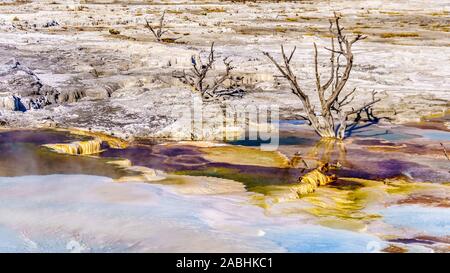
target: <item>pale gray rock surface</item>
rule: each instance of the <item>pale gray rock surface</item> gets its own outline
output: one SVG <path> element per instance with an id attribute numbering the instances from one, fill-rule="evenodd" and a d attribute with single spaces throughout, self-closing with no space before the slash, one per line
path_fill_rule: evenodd
<path id="1" fill-rule="evenodd" d="M 368 2 L 359 0 L 271 3 L 238 3 L 209 1 L 208 6 L 161 0 L 164 5 L 147 3 L 130 4 L 126 1 L 70 1 L 66 3 L 44 0 L 18 5 L 0 5 L 0 60 L 8 61 L 14 57 L 23 69 L 14 68 L 14 63 L 0 66 L 0 119 L 15 127 L 31 127 L 50 126 L 87 128 L 128 136 L 149 136 L 180 137 L 190 123 L 179 117 L 181 112 L 187 112 L 195 95 L 190 89 L 171 77 L 172 72 L 190 68 L 190 56 L 207 51 L 211 42 L 215 41 L 217 63 L 214 68 L 223 69 L 221 59 L 229 55 L 237 69 L 232 72 L 243 77 L 245 95 L 240 99 L 233 99 L 225 103 L 234 106 L 263 105 L 278 105 L 282 119 L 299 119 L 302 112 L 301 101 L 290 92 L 287 83 L 279 78 L 276 69 L 260 52 L 266 51 L 276 58 L 280 58 L 280 43 L 287 48 L 298 46 L 292 64 L 305 89 L 310 93 L 312 102 L 317 103 L 314 90 L 313 43 L 318 44 L 321 75 L 328 75 L 328 52 L 322 48 L 329 45 L 327 19 L 335 10 L 343 15 L 343 23 L 351 35 L 361 32 L 370 36 L 355 46 L 355 63 L 347 89 L 358 89 L 353 106 L 362 105 L 373 88 L 385 98 L 375 108 L 375 114 L 392 118 L 392 122 L 418 121 L 422 116 L 446 111 L 450 104 L 449 36 L 444 26 L 448 15 L 444 5 L 420 0 L 412 2 L 403 0 L 394 3 L 387 1 Z M 167 10 L 168 37 L 178 38 L 175 43 L 157 43 L 146 28 L 144 18 L 156 19 L 163 9 Z M 17 102 L 12 95 L 20 98 L 28 112 L 12 111 Z M 407 37 L 382 38 L 391 33 L 411 34 Z M 204 122 L 213 124 L 221 119 L 219 114 Z M 206 135 L 214 135 L 219 129 L 213 126 Z M 110 28 L 119 30 L 121 35 L 110 35 Z M 59 25 L 42 27 L 53 20 Z"/>

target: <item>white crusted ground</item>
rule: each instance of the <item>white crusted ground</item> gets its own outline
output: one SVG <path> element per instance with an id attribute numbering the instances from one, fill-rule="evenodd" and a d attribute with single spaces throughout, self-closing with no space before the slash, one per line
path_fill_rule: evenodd
<path id="1" fill-rule="evenodd" d="M 177 1 L 67 1 L 53 0 L 16 3 L 25 1 L 3 1 L 0 5 L 0 60 L 5 63 L 13 57 L 34 71 L 44 83 L 63 91 L 68 90 L 82 91 L 88 96 L 76 103 L 49 106 L 44 109 L 22 113 L 0 110 L 0 120 L 12 127 L 52 126 L 89 128 L 124 135 L 147 136 L 179 134 L 187 123 L 173 124 L 179 117 L 179 109 L 191 104 L 191 90 L 183 86 L 171 77 L 172 71 L 189 68 L 191 55 L 207 48 L 212 41 L 216 42 L 217 57 L 230 56 L 237 67 L 234 73 L 244 75 L 248 93 L 242 100 L 233 101 L 232 104 L 251 105 L 278 104 L 283 118 L 299 118 L 300 101 L 288 91 L 286 83 L 274 79 L 275 69 L 260 52 L 267 51 L 279 58 L 279 44 L 298 47 L 294 63 L 300 79 L 313 91 L 312 43 L 316 42 L 321 46 L 327 46 L 328 17 L 335 11 L 341 13 L 348 33 L 363 33 L 370 37 L 355 46 L 355 66 L 348 88 L 358 87 L 361 96 L 353 103 L 360 104 L 368 97 L 364 93 L 374 89 L 383 93 L 386 98 L 375 108 L 379 114 L 392 117 L 397 122 L 416 120 L 423 115 L 448 110 L 450 96 L 449 1 L 349 1 L 307 1 L 283 3 L 235 3 L 218 1 L 207 4 L 197 1 L 193 4 Z M 179 38 L 176 43 L 156 43 L 144 25 L 144 18 L 157 19 L 162 10 L 166 10 L 166 20 L 170 31 L 167 37 Z M 322 74 L 327 75 L 327 52 L 321 49 Z M 59 25 L 43 27 L 54 19 Z M 109 34 L 110 29 L 120 30 L 120 35 Z M 393 33 L 408 37 L 392 37 Z"/>

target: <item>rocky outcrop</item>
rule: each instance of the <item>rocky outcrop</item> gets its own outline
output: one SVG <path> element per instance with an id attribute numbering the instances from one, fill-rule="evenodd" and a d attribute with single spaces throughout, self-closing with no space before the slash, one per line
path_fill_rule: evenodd
<path id="1" fill-rule="evenodd" d="M 84 92 L 79 90 L 72 90 L 60 91 L 53 87 L 43 83 L 39 77 L 30 69 L 14 59 L 0 67 L 0 109 L 19 111 L 23 112 L 32 109 L 40 109 L 48 105 L 57 104 L 67 102 L 75 102 L 84 97 Z"/>

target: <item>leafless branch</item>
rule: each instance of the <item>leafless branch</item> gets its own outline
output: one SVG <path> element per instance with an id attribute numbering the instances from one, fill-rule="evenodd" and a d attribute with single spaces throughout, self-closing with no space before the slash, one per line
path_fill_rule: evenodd
<path id="1" fill-rule="evenodd" d="M 231 96 L 240 96 L 243 94 L 239 90 L 231 89 L 231 88 L 224 90 L 219 90 L 220 88 L 224 88 L 224 82 L 229 79 L 232 83 L 231 71 L 235 68 L 232 64 L 232 61 L 227 57 L 223 58 L 223 63 L 225 66 L 225 71 L 220 76 L 216 77 L 212 83 L 205 83 L 209 72 L 213 69 L 213 65 L 215 61 L 214 41 L 211 45 L 207 58 L 202 59 L 200 55 L 195 55 L 191 56 L 191 66 L 190 72 L 186 73 L 186 71 L 178 72 L 173 72 L 173 77 L 177 78 L 183 83 L 191 86 L 193 90 L 200 93 L 204 101 L 216 100 L 220 97 Z"/>
<path id="2" fill-rule="evenodd" d="M 163 30 L 164 26 L 164 22 L 165 12 L 164 10 L 160 18 L 158 27 L 155 29 L 150 23 L 147 19 L 145 19 L 146 23 L 146 28 L 148 28 L 152 33 L 154 35 L 158 42 L 160 42 L 162 41 L 162 37 L 167 31 L 168 30 Z"/>
<path id="3" fill-rule="evenodd" d="M 357 108 L 347 111 L 342 108 L 348 105 L 353 101 L 354 97 L 355 89 L 343 96 L 343 98 L 339 99 L 343 93 L 353 67 L 353 58 L 352 45 L 358 41 L 366 38 L 365 36 L 359 35 L 349 39 L 344 33 L 344 28 L 340 26 L 340 21 L 341 17 L 335 12 L 333 17 L 330 21 L 329 29 L 331 36 L 331 48 L 324 48 L 330 52 L 330 73 L 326 81 L 322 84 L 321 74 L 319 70 L 319 52 L 316 44 L 314 42 L 314 68 L 316 92 L 319 98 L 321 108 L 320 113 L 316 113 L 313 105 L 311 105 L 309 95 L 304 90 L 291 68 L 291 61 L 296 48 L 294 48 L 288 58 L 283 45 L 281 45 L 281 51 L 282 61 L 278 62 L 267 52 L 262 52 L 275 66 L 285 79 L 289 82 L 291 90 L 301 101 L 306 114 L 305 118 L 309 121 L 318 134 L 323 137 L 334 137 L 343 138 L 346 126 L 345 122 L 349 115 L 367 108 L 380 101 L 381 99 L 375 97 L 376 92 L 372 92 L 372 100 Z M 337 130 L 335 124 L 335 118 L 332 111 L 336 113 L 339 118 L 340 123 Z M 341 72 L 341 66 L 344 71 Z M 337 47 L 335 42 L 337 40 Z"/>
<path id="4" fill-rule="evenodd" d="M 450 158 L 447 152 L 446 148 L 443 143 L 440 143 L 441 147 L 442 146 L 444 154 L 448 161 L 449 160 L 450 162 Z"/>
<path id="5" fill-rule="evenodd" d="M 346 95 L 344 97 L 342 100 L 338 101 L 338 103 L 340 107 L 341 108 L 346 105 L 350 104 L 353 100 L 355 98 L 354 94 L 356 90 L 356 88 L 353 89 L 353 90 Z"/>
<path id="6" fill-rule="evenodd" d="M 361 106 L 360 107 L 355 109 L 353 107 L 351 111 L 346 112 L 347 116 L 355 113 L 359 112 L 364 109 L 370 107 L 374 104 L 382 100 L 381 99 L 376 97 L 377 92 L 373 91 L 372 92 L 372 97 L 371 101 L 365 103 Z"/>

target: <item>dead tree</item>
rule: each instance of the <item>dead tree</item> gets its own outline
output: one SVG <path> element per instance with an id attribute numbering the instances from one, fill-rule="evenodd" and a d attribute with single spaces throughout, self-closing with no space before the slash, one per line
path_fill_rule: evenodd
<path id="1" fill-rule="evenodd" d="M 442 146 L 444 154 L 448 161 L 449 160 L 450 162 L 450 157 L 446 149 L 446 148 L 443 143 L 440 143 L 441 147 Z"/>
<path id="2" fill-rule="evenodd" d="M 159 42 L 163 41 L 162 37 L 167 31 L 168 30 L 163 30 L 164 26 L 164 20 L 165 12 L 164 10 L 160 18 L 158 27 L 155 30 L 154 26 L 153 28 L 147 19 L 145 19 L 146 23 L 146 28 L 148 28 L 153 34 L 158 42 Z"/>
<path id="3" fill-rule="evenodd" d="M 182 72 L 174 72 L 173 77 L 177 78 L 183 83 L 189 85 L 193 90 L 201 95 L 203 101 L 207 101 L 216 100 L 222 98 L 237 96 L 242 96 L 242 90 L 237 88 L 225 88 L 223 83 L 227 80 L 232 81 L 231 72 L 234 68 L 231 64 L 231 61 L 226 57 L 222 60 L 225 66 L 225 70 L 222 74 L 215 78 L 212 83 L 207 83 L 207 77 L 210 71 L 213 70 L 213 66 L 216 60 L 215 58 L 214 43 L 212 43 L 210 49 L 208 57 L 203 61 L 200 55 L 195 55 L 191 56 L 191 62 L 192 68 L 187 72 L 183 70 Z"/>
<path id="4" fill-rule="evenodd" d="M 352 108 L 344 110 L 344 107 L 350 104 L 354 98 L 355 89 L 345 94 L 343 91 L 352 70 L 354 57 L 352 51 L 353 44 L 360 40 L 367 38 L 359 34 L 350 40 L 343 32 L 344 28 L 339 25 L 340 17 L 335 13 L 334 18 L 330 20 L 329 30 L 331 35 L 331 48 L 324 48 L 330 52 L 330 74 L 325 82 L 322 81 L 319 69 L 317 45 L 314 42 L 314 55 L 315 87 L 320 103 L 320 111 L 316 112 L 315 107 L 310 101 L 310 97 L 303 88 L 300 81 L 294 74 L 290 64 L 293 56 L 296 50 L 296 46 L 288 55 L 281 44 L 282 63 L 277 62 L 269 53 L 263 52 L 278 69 L 284 78 L 288 80 L 291 90 L 301 101 L 306 114 L 304 117 L 320 136 L 326 138 L 333 138 L 344 139 L 347 126 L 347 122 L 350 116 L 369 108 L 381 99 L 375 97 L 376 91 L 372 92 L 371 100 L 356 108 Z"/>

